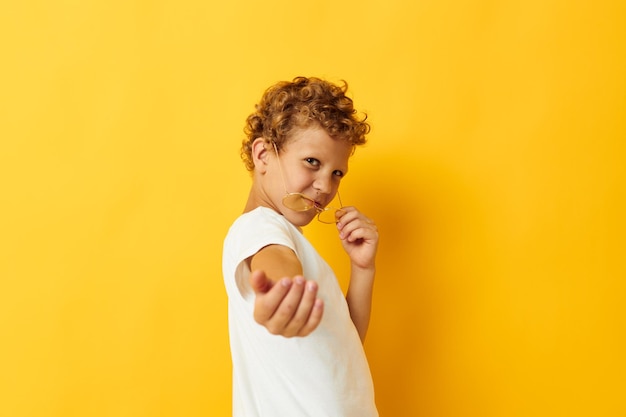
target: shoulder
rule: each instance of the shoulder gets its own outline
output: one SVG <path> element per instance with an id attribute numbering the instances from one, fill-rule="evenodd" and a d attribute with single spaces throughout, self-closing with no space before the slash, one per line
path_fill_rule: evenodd
<path id="1" fill-rule="evenodd" d="M 238 229 L 246 231 L 257 230 L 264 230 L 279 229 L 288 230 L 294 227 L 284 217 L 273 210 L 265 207 L 259 207 L 251 211 L 243 214 L 237 218 L 231 227 L 231 230 L 236 230 Z"/>
<path id="2" fill-rule="evenodd" d="M 286 247 L 295 252 L 299 245 L 298 240 L 292 229 L 296 229 L 284 217 L 268 208 L 258 208 L 239 216 L 231 226 L 223 242 L 223 265 L 225 265 L 225 277 L 235 273 L 236 268 L 246 259 L 258 253 L 261 249 L 270 245 L 278 245 Z"/>
<path id="3" fill-rule="evenodd" d="M 281 215 L 271 209 L 264 207 L 259 207 L 251 211 L 243 214 L 231 225 L 225 240 L 225 244 L 237 246 L 246 245 L 256 246 L 260 244 L 266 244 L 277 243 L 293 248 L 294 242 L 298 239 L 297 234 L 299 233 L 295 227 Z"/>

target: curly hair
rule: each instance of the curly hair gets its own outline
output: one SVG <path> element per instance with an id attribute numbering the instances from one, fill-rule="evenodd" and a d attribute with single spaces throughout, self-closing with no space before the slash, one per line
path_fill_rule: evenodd
<path id="1" fill-rule="evenodd" d="M 367 116 L 359 117 L 353 105 L 353 100 L 345 95 L 348 88 L 347 84 L 344 80 L 340 86 L 315 77 L 295 77 L 292 82 L 282 81 L 268 88 L 255 108 L 254 112 L 248 116 L 244 130 L 246 137 L 242 143 L 241 156 L 247 169 L 251 172 L 254 168 L 251 152 L 253 141 L 260 137 L 273 142 L 279 150 L 288 139 L 293 130 L 317 125 L 323 128 L 332 138 L 347 141 L 352 145 L 352 153 L 358 145 L 363 145 L 366 141 L 365 135 L 370 132 L 370 125 L 366 122 Z"/>

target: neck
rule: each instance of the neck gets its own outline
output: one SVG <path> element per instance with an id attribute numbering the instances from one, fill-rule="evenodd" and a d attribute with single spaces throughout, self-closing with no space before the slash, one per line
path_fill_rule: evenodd
<path id="1" fill-rule="evenodd" d="M 243 211 L 245 213 L 249 212 L 255 209 L 261 205 L 255 197 L 254 193 L 251 189 Z"/>

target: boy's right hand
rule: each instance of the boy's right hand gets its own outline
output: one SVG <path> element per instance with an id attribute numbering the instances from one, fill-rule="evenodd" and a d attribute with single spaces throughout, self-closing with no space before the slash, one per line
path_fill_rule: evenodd
<path id="1" fill-rule="evenodd" d="M 271 334 L 287 337 L 306 336 L 316 329 L 321 321 L 323 313 L 323 301 L 316 298 L 318 289 L 316 281 L 308 281 L 303 277 L 299 275 L 292 279 L 285 277 L 276 282 L 269 279 L 263 271 L 257 270 L 250 274 L 250 284 L 256 295 L 254 310 L 254 318 L 256 322 L 266 327 Z"/>

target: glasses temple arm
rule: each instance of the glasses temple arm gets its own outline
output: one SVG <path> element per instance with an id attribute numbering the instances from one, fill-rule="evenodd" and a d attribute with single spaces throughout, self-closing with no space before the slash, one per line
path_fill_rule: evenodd
<path id="1" fill-rule="evenodd" d="M 279 169 L 281 177 L 283 184 L 284 189 L 286 194 L 288 194 L 288 192 L 286 186 L 286 181 L 285 183 L 284 175 L 282 169 L 282 165 L 279 157 L 279 153 L 276 145 L 274 141 L 272 140 L 271 142 L 275 150 L 276 155 L 279 167 Z"/>

